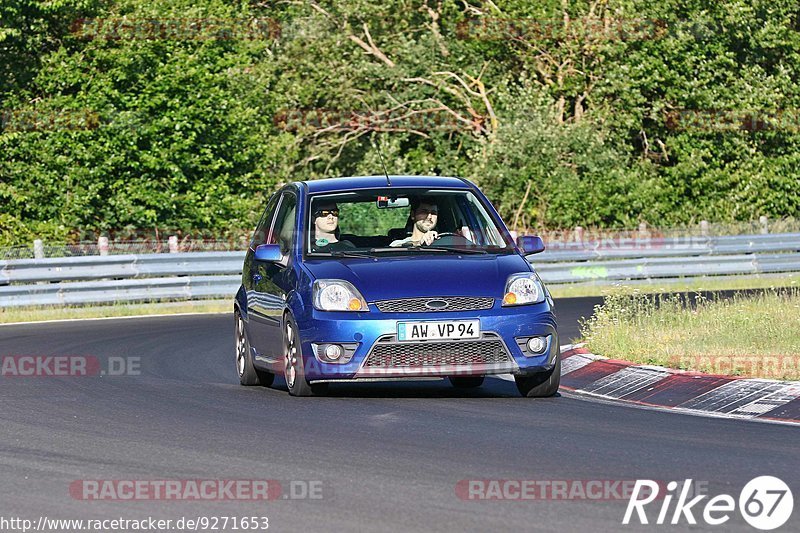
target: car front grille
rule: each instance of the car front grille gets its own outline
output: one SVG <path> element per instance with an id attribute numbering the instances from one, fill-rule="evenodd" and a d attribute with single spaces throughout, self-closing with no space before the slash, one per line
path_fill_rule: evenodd
<path id="1" fill-rule="evenodd" d="M 414 298 L 378 301 L 374 303 L 382 313 L 409 313 L 465 311 L 485 310 L 493 308 L 494 302 L 494 298 L 488 297 L 427 297 L 423 298 Z M 448 304 L 444 306 L 441 302 Z"/>
<path id="2" fill-rule="evenodd" d="M 377 341 L 362 367 L 371 369 L 380 368 L 401 368 L 454 365 L 468 365 L 510 363 L 510 357 L 503 343 L 496 334 L 484 333 L 481 339 L 453 341 L 433 341 L 409 343 L 401 343 L 396 341 L 394 336 L 385 337 Z"/>

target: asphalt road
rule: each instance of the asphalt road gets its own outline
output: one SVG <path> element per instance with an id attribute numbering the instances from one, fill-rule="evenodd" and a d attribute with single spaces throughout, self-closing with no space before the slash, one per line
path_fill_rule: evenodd
<path id="1" fill-rule="evenodd" d="M 736 499 L 747 480 L 764 474 L 782 477 L 800 498 L 800 451 L 797 428 L 765 423 L 697 417 L 597 402 L 567 395 L 537 400 L 519 398 L 513 382 L 493 378 L 477 391 L 456 391 L 443 382 L 339 385 L 328 398 L 289 398 L 281 379 L 271 389 L 239 386 L 234 369 L 232 316 L 200 316 L 89 321 L 0 327 L 0 356 L 81 356 L 95 359 L 107 370 L 110 359 L 140 364 L 130 375 L 75 377 L 0 377 L 0 517 L 82 519 L 268 516 L 273 531 L 653 531 L 653 526 L 620 525 L 628 500 L 467 501 L 456 492 L 460 480 L 535 480 L 544 481 L 601 480 L 605 483 L 642 478 L 664 481 L 692 479 L 712 495 L 728 493 Z M 279 479 L 284 495 L 273 501 L 86 501 L 69 493 L 70 484 L 80 480 L 184 480 Z M 593 298 L 557 301 L 562 343 L 578 335 L 577 318 L 592 309 Z M 735 511 L 724 527 L 695 526 L 693 530 L 753 531 Z M 301 499 L 304 487 L 311 487 L 321 498 Z M 647 508 L 651 522 L 657 518 L 660 501 Z M 782 530 L 798 530 L 798 512 Z M 663 526 L 655 529 L 687 530 L 684 518 L 678 526 Z M 695 508 L 695 518 L 702 524 L 702 509 Z"/>

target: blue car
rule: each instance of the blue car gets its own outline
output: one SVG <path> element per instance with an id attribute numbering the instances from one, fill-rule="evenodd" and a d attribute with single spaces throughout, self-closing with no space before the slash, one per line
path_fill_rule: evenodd
<path id="1" fill-rule="evenodd" d="M 516 243 L 490 202 L 473 183 L 457 177 L 373 176 L 317 180 L 287 184 L 268 200 L 244 260 L 242 282 L 234 303 L 237 372 L 242 385 L 271 385 L 276 374 L 283 375 L 291 396 L 324 395 L 330 383 L 373 381 L 447 379 L 457 388 L 480 387 L 486 375 L 513 374 L 520 393 L 527 397 L 547 397 L 557 393 L 560 379 L 560 351 L 552 298 L 525 256 L 544 250 L 540 237 L 520 237 Z"/>

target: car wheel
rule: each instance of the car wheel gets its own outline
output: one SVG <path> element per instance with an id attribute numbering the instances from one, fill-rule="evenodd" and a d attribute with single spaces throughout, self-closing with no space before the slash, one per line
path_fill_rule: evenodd
<path id="1" fill-rule="evenodd" d="M 309 396 L 322 395 L 327 392 L 327 384 L 316 384 L 312 385 L 307 382 L 305 376 L 303 358 L 300 351 L 301 343 L 298 332 L 298 329 L 293 319 L 288 315 L 284 327 L 284 343 L 285 379 L 290 395 L 297 396 Z"/>
<path id="2" fill-rule="evenodd" d="M 515 376 L 517 387 L 522 396 L 531 398 L 538 397 L 549 397 L 555 395 L 559 389 L 561 372 L 561 357 L 560 354 L 556 356 L 556 362 L 552 370 L 528 376 Z"/>
<path id="3" fill-rule="evenodd" d="M 247 386 L 259 385 L 268 386 L 272 383 L 274 376 L 270 373 L 257 370 L 254 366 L 252 360 L 252 352 L 246 331 L 244 321 L 238 309 L 235 313 L 235 336 L 236 368 L 241 384 Z"/>
<path id="4" fill-rule="evenodd" d="M 484 381 L 484 376 L 459 376 L 461 377 L 450 376 L 449 379 L 450 382 L 453 387 L 461 389 L 476 388 L 481 386 Z"/>

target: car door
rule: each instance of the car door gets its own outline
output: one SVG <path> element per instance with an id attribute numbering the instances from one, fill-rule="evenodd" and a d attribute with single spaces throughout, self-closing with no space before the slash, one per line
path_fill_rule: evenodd
<path id="1" fill-rule="evenodd" d="M 247 329 L 251 347 L 259 354 L 262 349 L 259 339 L 264 337 L 260 331 L 264 320 L 251 320 L 258 316 L 261 306 L 258 301 L 258 296 L 254 286 L 259 282 L 258 263 L 254 258 L 255 250 L 258 246 L 267 242 L 273 225 L 281 197 L 281 193 L 276 193 L 270 198 L 251 239 L 243 267 L 242 282 L 246 295 L 248 322 Z"/>
<path id="2" fill-rule="evenodd" d="M 255 327 L 250 329 L 255 332 L 251 337 L 257 352 L 256 361 L 268 365 L 281 362 L 283 355 L 281 321 L 286 304 L 286 297 L 294 282 L 294 274 L 290 265 L 292 248 L 296 234 L 297 196 L 293 191 L 284 191 L 280 197 L 273 222 L 262 244 L 279 244 L 284 257 L 278 262 L 253 261 L 251 274 L 252 286 L 252 296 L 248 298 L 248 308 L 250 319 Z"/>

